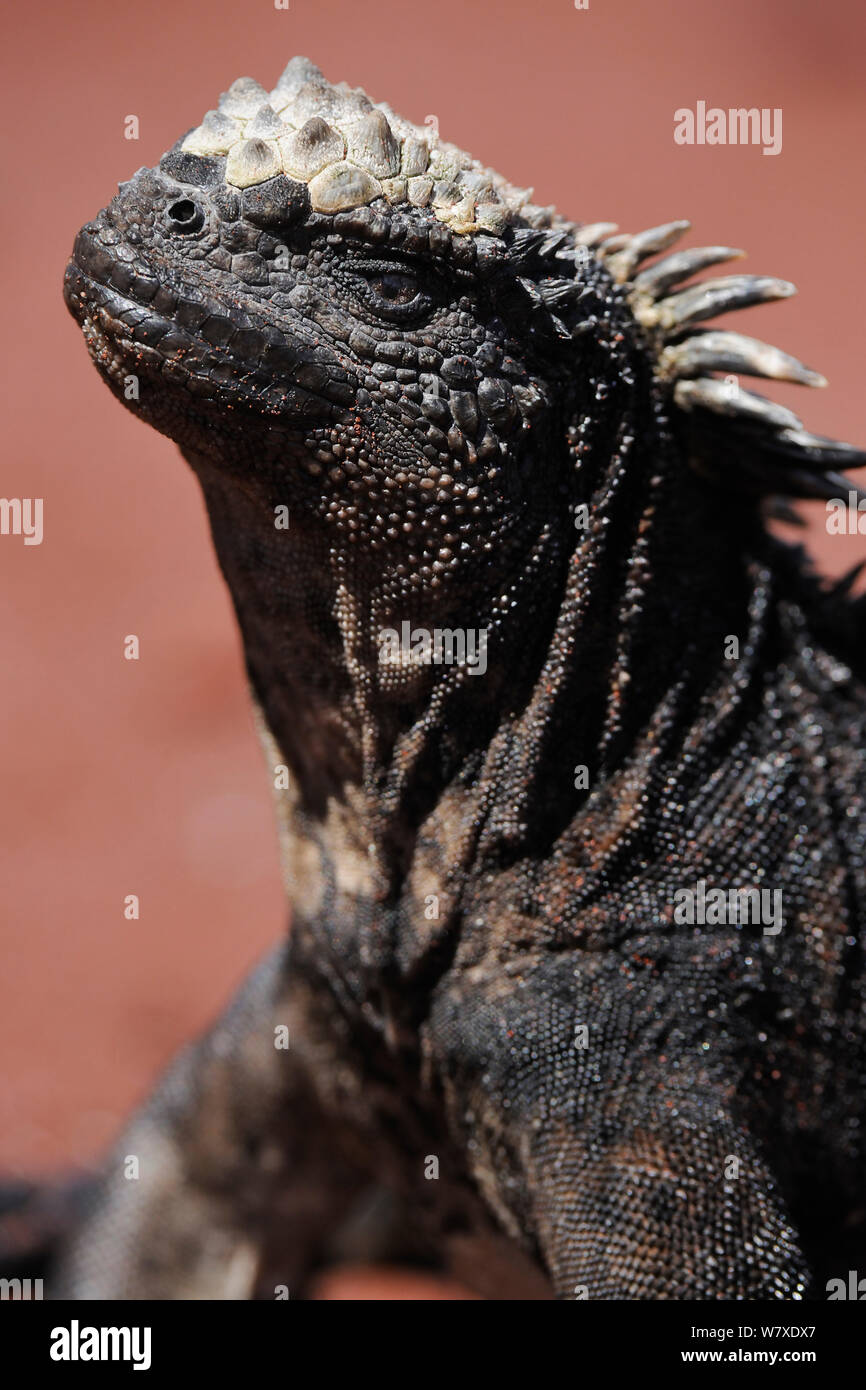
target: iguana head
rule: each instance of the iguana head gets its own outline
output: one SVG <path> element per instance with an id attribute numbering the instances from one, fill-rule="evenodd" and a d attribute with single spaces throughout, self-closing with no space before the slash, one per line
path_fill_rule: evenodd
<path id="1" fill-rule="evenodd" d="M 270 94 L 250 77 L 236 80 L 219 104 L 151 170 L 139 170 L 102 214 L 80 232 L 67 276 L 66 301 L 83 326 L 97 365 L 117 388 L 131 372 L 161 389 L 124 394 L 128 404 L 181 442 L 223 448 L 208 427 L 229 406 L 258 421 L 262 435 L 283 428 L 303 440 L 313 477 L 327 477 L 331 427 L 348 410 L 374 433 L 376 416 L 395 398 L 432 439 L 423 455 L 435 469 L 477 452 L 493 462 L 508 424 L 531 430 L 543 412 L 524 345 L 542 343 L 565 370 L 582 369 L 598 342 L 636 329 L 653 370 L 680 412 L 723 415 L 757 428 L 758 452 L 799 464 L 799 474 L 754 480 L 782 491 L 809 491 L 801 473 L 836 460 L 787 412 L 732 388 L 713 373 L 763 375 L 817 386 L 824 380 L 781 351 L 729 332 L 695 329 L 713 314 L 793 293 L 793 286 L 772 277 L 735 276 L 678 290 L 694 273 L 743 253 L 716 246 L 674 254 L 642 271 L 642 262 L 673 244 L 689 224 L 677 221 L 635 236 L 617 235 L 613 224 L 577 225 L 530 201 L 531 191 L 517 188 L 439 136 L 435 126 L 416 126 L 344 83 L 334 86 L 305 58 L 293 58 Z M 770 444 L 760 427 L 784 436 Z"/>
<path id="2" fill-rule="evenodd" d="M 271 95 L 249 78 L 235 82 L 218 106 L 152 170 L 140 169 L 99 217 L 80 232 L 66 281 L 67 302 L 83 327 L 95 363 L 126 404 L 162 431 L 290 508 L 292 528 L 316 527 L 335 548 L 428 594 L 452 579 L 462 586 L 478 572 L 478 548 L 506 550 L 538 526 L 531 499 L 555 484 L 547 464 L 565 448 L 566 416 L 573 412 L 569 376 L 574 364 L 560 349 L 572 333 L 590 331 L 592 314 L 626 320 L 626 308 L 611 303 L 609 278 L 589 255 L 576 282 L 571 229 L 531 230 L 555 219 L 479 163 L 344 86 L 332 87 L 306 59 L 293 59 Z M 615 375 L 589 341 L 581 359 Z"/>
<path id="3" fill-rule="evenodd" d="M 740 373 L 818 385 L 823 380 L 777 348 L 703 324 L 714 314 L 794 292 L 776 278 L 738 275 L 684 285 L 697 272 L 742 254 L 716 246 L 663 255 L 688 226 L 680 221 L 627 237 L 608 224 L 569 223 L 463 152 L 343 84 L 332 86 L 307 59 L 294 58 L 271 93 L 245 77 L 152 169 L 140 169 L 99 216 L 80 231 L 66 276 L 66 298 L 101 372 L 124 403 L 179 443 L 203 480 L 220 555 L 241 614 L 253 676 L 284 746 L 295 737 L 290 664 L 258 611 L 294 604 L 292 653 L 329 706 L 342 705 L 329 732 L 332 749 L 359 708 L 390 700 L 392 713 L 369 718 L 369 737 L 349 738 L 338 781 L 357 757 L 380 771 L 398 743 L 436 692 L 441 724 L 447 699 L 467 685 L 466 671 L 376 662 L 377 632 L 404 619 L 490 630 L 485 741 L 507 701 L 524 706 L 532 689 L 573 693 L 574 657 L 581 640 L 588 655 L 583 688 L 603 687 L 609 732 L 628 724 L 629 653 L 657 639 L 643 693 L 669 680 L 701 610 L 700 549 L 731 549 L 720 516 L 737 508 L 727 491 L 831 496 L 842 484 L 834 468 L 865 461 L 857 451 L 807 434 L 792 413 L 738 387 Z M 574 715 L 570 744 L 597 740 Z M 275 534 L 274 516 L 288 508 L 289 533 Z"/>

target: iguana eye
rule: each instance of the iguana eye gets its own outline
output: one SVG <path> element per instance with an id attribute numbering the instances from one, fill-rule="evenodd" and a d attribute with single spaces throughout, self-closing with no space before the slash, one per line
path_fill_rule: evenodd
<path id="1" fill-rule="evenodd" d="M 426 313 L 432 305 L 432 298 L 422 287 L 418 276 L 411 267 L 369 263 L 355 263 L 352 267 L 363 302 L 380 317 L 403 322 Z"/>
<path id="2" fill-rule="evenodd" d="M 368 283 L 372 292 L 390 303 L 403 305 L 411 303 L 418 293 L 418 286 L 415 277 L 404 272 L 388 272 L 382 275 L 371 278 Z"/>

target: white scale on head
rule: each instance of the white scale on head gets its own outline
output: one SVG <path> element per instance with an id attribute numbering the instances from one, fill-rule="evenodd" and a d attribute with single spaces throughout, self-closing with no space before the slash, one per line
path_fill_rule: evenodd
<path id="1" fill-rule="evenodd" d="M 790 410 L 730 383 L 737 373 L 813 386 L 826 385 L 823 377 L 772 345 L 726 330 L 708 330 L 701 325 L 712 316 L 794 294 L 794 285 L 770 276 L 736 275 L 683 284 L 701 271 L 744 255 L 740 250 L 719 245 L 675 252 L 643 269 L 643 262 L 668 250 L 690 226 L 681 219 L 634 234 L 617 234 L 615 223 L 575 224 L 530 201 L 532 190 L 517 188 L 430 129 L 407 122 L 384 103 L 373 103 L 362 89 L 330 84 L 307 58 L 292 58 L 271 94 L 250 77 L 239 78 L 182 144 L 183 151 L 200 156 L 226 156 L 225 182 L 242 190 L 282 174 L 307 184 L 313 210 L 327 214 L 360 207 L 380 198 L 391 204 L 427 207 L 456 234 L 502 233 L 510 227 L 525 238 L 524 249 L 550 241 L 554 254 L 564 231 L 572 239 L 572 278 L 585 260 L 602 262 L 615 282 L 626 287 L 633 313 L 654 341 L 657 375 L 672 387 L 674 403 L 683 411 L 733 416 L 769 430 L 801 471 L 820 482 L 819 490 L 801 495 L 826 496 L 827 474 L 835 486 L 845 481 L 834 468 L 863 466 L 865 455 L 851 446 L 809 434 Z M 537 299 L 562 293 L 563 280 L 552 278 L 535 289 Z M 547 267 L 554 277 L 567 274 L 562 262 Z M 710 373 L 726 372 L 725 382 Z"/>
<path id="2" fill-rule="evenodd" d="M 440 141 L 430 128 L 409 123 L 383 103 L 373 103 L 362 89 L 330 84 L 308 59 L 297 56 L 291 60 L 271 93 L 250 77 L 239 78 L 182 144 L 183 151 L 202 156 L 226 156 L 225 182 L 240 189 L 256 185 L 282 173 L 308 185 L 312 209 L 326 214 L 362 206 L 382 197 L 390 203 L 427 207 L 456 233 L 500 233 L 514 221 L 543 228 L 556 220 L 553 210 L 531 205 L 531 190 L 520 189 L 449 143 Z"/>

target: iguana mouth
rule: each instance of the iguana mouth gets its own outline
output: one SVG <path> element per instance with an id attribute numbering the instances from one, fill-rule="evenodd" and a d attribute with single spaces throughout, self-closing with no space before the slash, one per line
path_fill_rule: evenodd
<path id="1" fill-rule="evenodd" d="M 120 384 L 133 366 L 146 372 L 161 369 L 165 359 L 154 348 L 175 326 L 172 322 L 107 285 L 101 284 L 85 272 L 73 259 L 68 264 L 64 280 L 64 296 L 67 306 L 81 327 L 91 357 L 100 372 L 113 384 Z M 191 341 L 187 336 L 186 345 L 191 346 Z"/>
<path id="2" fill-rule="evenodd" d="M 287 339 L 275 347 L 262 337 L 260 354 L 251 360 L 233 353 L 229 345 L 210 343 L 202 333 L 185 328 L 175 315 L 171 317 L 105 281 L 119 279 L 130 289 L 138 291 L 143 281 L 120 262 L 105 256 L 103 247 L 96 248 L 84 229 L 79 235 L 64 277 L 64 297 L 68 308 L 81 327 L 92 361 L 108 383 L 129 408 L 152 419 L 165 412 L 166 402 L 157 397 L 152 402 L 126 389 L 132 377 L 159 384 L 159 393 L 183 399 L 185 412 L 199 405 L 205 420 L 216 407 L 255 413 L 278 421 L 285 427 L 325 423 L 342 411 L 312 388 L 311 366 Z M 97 259 L 102 275 L 93 274 L 93 259 Z"/>

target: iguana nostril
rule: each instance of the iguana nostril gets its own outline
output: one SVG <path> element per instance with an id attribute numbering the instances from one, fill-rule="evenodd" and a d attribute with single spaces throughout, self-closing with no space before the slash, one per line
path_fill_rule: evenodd
<path id="1" fill-rule="evenodd" d="M 177 229 L 185 232 L 198 230 L 203 222 L 203 214 L 194 202 L 188 199 L 182 199 L 170 205 L 167 211 L 169 222 Z"/>

